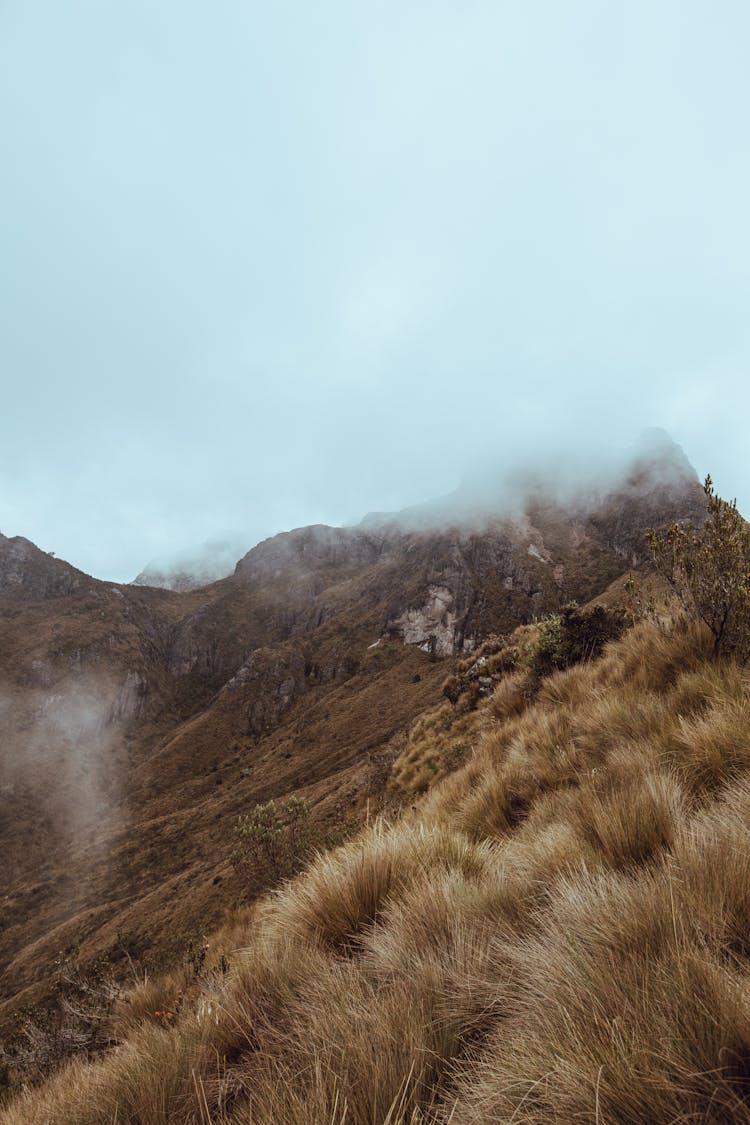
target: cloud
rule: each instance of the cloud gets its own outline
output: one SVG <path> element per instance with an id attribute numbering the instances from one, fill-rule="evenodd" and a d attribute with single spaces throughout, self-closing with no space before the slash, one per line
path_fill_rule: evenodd
<path id="1" fill-rule="evenodd" d="M 556 2 L 381 5 L 376 15 L 355 6 L 290 2 L 262 9 L 232 0 L 213 9 L 194 3 L 95 8 L 81 1 L 58 8 L 33 2 L 3 13 L 0 56 L 0 140 L 6 155 L 0 200 L 8 227 L 0 276 L 0 362 L 6 374 L 0 418 L 0 523 L 101 577 L 128 580 L 155 556 L 234 528 L 250 541 L 297 524 L 353 519 L 371 509 L 397 508 L 448 490 L 495 450 L 543 455 L 549 444 L 575 450 L 592 439 L 625 446 L 647 424 L 668 428 L 700 467 L 750 511 L 750 484 L 740 419 L 748 410 L 750 262 L 750 156 L 741 144 L 750 79 L 741 48 L 750 32 L 750 13 L 740 2 L 722 1 L 720 18 L 697 5 L 632 3 L 623 11 L 587 0 Z"/>
<path id="2" fill-rule="evenodd" d="M 132 709 L 136 696 L 130 683 L 115 685 L 88 674 L 46 686 L 6 689 L 0 697 L 0 789 L 9 815 L 14 816 L 14 808 L 24 809 L 24 823 L 38 823 L 41 834 L 56 839 L 56 847 L 106 846 L 107 839 L 123 826 L 125 811 L 119 786 L 124 754 L 121 719 Z M 36 660 L 31 668 L 36 679 L 43 682 L 46 676 L 45 660 Z"/>

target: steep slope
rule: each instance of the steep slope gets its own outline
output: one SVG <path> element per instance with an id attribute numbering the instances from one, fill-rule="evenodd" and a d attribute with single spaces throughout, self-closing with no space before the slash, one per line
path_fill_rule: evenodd
<path id="1" fill-rule="evenodd" d="M 484 517 L 447 528 L 410 528 L 404 520 L 369 521 L 359 528 L 305 528 L 266 540 L 240 560 L 232 577 L 187 593 L 99 582 L 20 540 L 0 539 L 0 784 L 4 796 L 0 838 L 6 861 L 0 905 L 0 1026 L 18 1028 L 18 1014 L 48 997 L 57 960 L 72 953 L 84 968 L 103 957 L 126 968 L 130 959 L 152 966 L 173 962 L 250 889 L 240 887 L 227 862 L 235 819 L 257 802 L 299 794 L 309 797 L 320 825 L 344 833 L 388 796 L 373 787 L 373 757 L 392 755 L 416 717 L 439 701 L 442 682 L 453 661 L 491 634 L 504 633 L 572 599 L 587 602 L 642 557 L 638 544 L 647 525 L 665 518 L 700 519 L 703 498 L 694 473 L 679 466 L 666 493 L 664 465 L 655 461 L 651 473 L 643 463 L 613 492 L 585 508 L 532 496 L 514 518 Z"/>
<path id="2" fill-rule="evenodd" d="M 209 962 L 191 982 L 179 974 L 140 986 L 119 1013 L 120 1045 L 96 1064 L 75 1063 L 40 1090 L 22 1095 L 0 1117 L 6 1125 L 217 1122 L 284 1125 L 372 1123 L 635 1121 L 750 1121 L 750 977 L 748 973 L 750 758 L 748 683 L 742 668 L 712 660 L 710 638 L 701 629 L 680 622 L 638 625 L 599 660 L 550 676 L 533 701 L 519 697 L 511 676 L 481 706 L 483 733 L 470 760 L 392 826 L 378 822 L 213 937 Z"/>

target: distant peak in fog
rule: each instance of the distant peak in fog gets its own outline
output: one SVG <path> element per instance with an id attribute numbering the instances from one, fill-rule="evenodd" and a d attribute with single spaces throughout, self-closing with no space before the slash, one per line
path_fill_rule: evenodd
<path id="1" fill-rule="evenodd" d="M 525 462 L 516 459 L 504 461 L 501 453 L 494 461 L 489 457 L 483 466 L 465 475 L 456 489 L 449 494 L 394 512 L 370 512 L 361 522 L 361 527 L 372 528 L 392 523 L 415 529 L 476 522 L 491 518 L 513 518 L 521 515 L 530 500 L 551 502 L 565 506 L 586 507 L 596 505 L 609 494 L 625 488 L 651 490 L 663 487 L 691 487 L 698 482 L 697 473 L 683 450 L 663 428 L 651 427 L 643 431 L 631 448 L 619 449 L 600 445 L 548 448 L 541 455 L 537 452 Z"/>
<path id="2" fill-rule="evenodd" d="M 546 443 L 544 451 L 530 449 L 526 459 L 501 449 L 465 474 L 454 491 L 398 510 L 369 512 L 356 526 L 366 531 L 390 526 L 404 530 L 429 530 L 449 527 L 482 526 L 486 521 L 521 518 L 531 502 L 551 503 L 580 511 L 591 511 L 609 496 L 626 491 L 631 498 L 664 489 L 672 492 L 698 488 L 698 476 L 684 451 L 665 430 L 655 427 L 645 430 L 631 447 L 622 450 L 604 443 Z M 205 586 L 233 574 L 238 562 L 258 540 L 249 532 L 230 531 L 213 536 L 198 546 L 179 548 L 152 559 L 134 579 L 132 585 L 164 588 L 182 592 Z M 20 538 L 9 540 L 0 534 L 0 544 L 6 545 L 0 564 L 0 581 L 5 567 L 5 584 L 20 583 L 19 568 L 22 562 L 27 587 L 31 581 L 26 556 L 30 551 L 40 576 L 33 587 L 47 593 L 80 586 L 86 576 Z"/>
<path id="3" fill-rule="evenodd" d="M 696 471 L 683 449 L 663 428 L 651 427 L 644 430 L 633 447 L 629 465 L 629 472 L 644 470 L 655 476 L 661 475 L 665 480 L 675 481 L 688 480 L 699 480 Z"/>
<path id="4" fill-rule="evenodd" d="M 225 577 L 232 573 L 238 560 L 244 555 L 250 546 L 246 536 L 233 532 L 209 539 L 200 546 L 182 549 L 153 560 L 133 580 L 133 585 L 159 587 L 183 592 L 206 585 Z"/>

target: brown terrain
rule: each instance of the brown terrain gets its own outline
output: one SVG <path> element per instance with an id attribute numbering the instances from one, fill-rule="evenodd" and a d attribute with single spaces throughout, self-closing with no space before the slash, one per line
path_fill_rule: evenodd
<path id="1" fill-rule="evenodd" d="M 22 539 L 0 537 L 0 843 L 4 859 L 0 897 L 0 1030 L 12 1038 L 23 1015 L 50 1001 L 56 968 L 67 956 L 84 966 L 105 961 L 125 973 L 129 966 L 168 967 L 254 890 L 243 886 L 229 861 L 236 818 L 259 802 L 300 794 L 312 802 L 314 819 L 327 831 L 344 832 L 384 805 L 382 771 L 417 720 L 442 702 L 441 686 L 459 660 L 493 634 L 504 634 L 572 601 L 587 604 L 644 561 L 643 530 L 675 518 L 701 521 L 704 498 L 695 474 L 676 449 L 633 464 L 627 479 L 594 503 L 561 505 L 534 493 L 514 519 L 484 518 L 463 526 L 410 529 L 405 520 L 381 518 L 350 529 L 312 526 L 273 537 L 245 554 L 231 577 L 185 592 L 97 581 Z"/>

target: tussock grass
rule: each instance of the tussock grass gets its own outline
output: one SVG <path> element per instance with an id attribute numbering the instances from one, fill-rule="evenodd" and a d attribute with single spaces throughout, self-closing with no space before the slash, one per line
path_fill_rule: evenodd
<path id="1" fill-rule="evenodd" d="M 489 715 L 495 722 L 504 720 L 522 713 L 528 707 L 528 700 L 524 690 L 525 678 L 522 674 L 518 673 L 505 676 L 496 687 L 489 701 Z"/>
<path id="2" fill-rule="evenodd" d="M 627 632 L 617 644 L 611 645 L 603 660 L 597 664 L 597 679 L 610 685 L 627 684 L 632 688 L 646 692 L 662 694 L 675 685 L 680 677 L 701 668 L 711 661 L 713 642 L 709 631 L 700 621 L 681 618 L 668 626 L 659 626 L 647 621 L 640 622 Z"/>
<path id="3" fill-rule="evenodd" d="M 739 782 L 728 786 L 720 800 L 689 822 L 674 847 L 674 867 L 678 893 L 686 921 L 714 953 L 746 959 L 750 957 L 750 849 L 747 829 L 750 824 L 750 779 L 746 776 Z"/>
<path id="4" fill-rule="evenodd" d="M 549 677 L 530 702 L 510 675 L 477 712 L 476 747 L 466 764 L 433 786 L 417 806 L 391 825 L 379 822 L 342 847 L 317 857 L 306 872 L 227 926 L 211 943 L 232 962 L 228 974 L 208 974 L 171 1028 L 155 1026 L 148 1011 L 176 985 L 174 977 L 143 986 L 121 1018 L 122 1044 L 96 1064 L 74 1063 L 38 1090 L 25 1093 L 0 1114 L 2 1125 L 221 1123 L 225 1125 L 435 1125 L 439 1123 L 722 1122 L 750 1122 L 750 690 L 742 668 L 712 660 L 710 638 L 703 629 L 679 622 L 674 626 L 640 623 L 595 661 Z M 420 762 L 431 728 L 446 746 L 451 741 L 450 712 L 442 711 L 417 731 Z"/>
<path id="5" fill-rule="evenodd" d="M 750 725 L 750 699 L 730 700 L 720 698 L 704 710 L 689 717 L 681 717 L 670 756 L 675 767 L 684 777 L 686 784 L 698 794 L 714 791 L 726 783 L 729 778 L 737 777 L 750 767 L 750 741 L 747 736 Z"/>
<path id="6" fill-rule="evenodd" d="M 279 925 L 311 941 L 337 948 L 350 946 L 368 926 L 376 922 L 384 903 L 410 885 L 423 871 L 438 868 L 456 868 L 469 875 L 481 876 L 491 857 L 491 850 L 485 845 L 474 843 L 463 834 L 451 828 L 426 828 L 418 824 L 395 831 L 380 823 L 362 838 L 332 852 L 320 856 L 307 873 L 306 878 L 288 885 L 279 895 L 277 913 Z"/>
<path id="7" fill-rule="evenodd" d="M 469 794 L 457 812 L 458 823 L 474 839 L 499 837 L 510 832 L 519 825 L 526 816 L 539 794 L 552 787 L 559 778 L 552 763 L 541 760 L 533 769 L 515 760 L 509 760 L 497 772 L 489 770 L 483 775 L 477 789 Z"/>
<path id="8" fill-rule="evenodd" d="M 605 774 L 604 785 L 598 785 L 595 781 L 581 793 L 573 814 L 577 820 L 582 834 L 594 852 L 614 867 L 625 867 L 644 863 L 669 850 L 685 814 L 684 798 L 678 783 L 668 775 L 647 773 L 626 777 L 621 784 Z"/>
<path id="9" fill-rule="evenodd" d="M 464 763 L 480 732 L 482 723 L 482 713 L 469 708 L 463 703 L 457 708 L 444 702 L 415 721 L 408 733 L 405 746 L 397 756 L 391 769 L 390 790 L 397 795 L 422 793 Z"/>

